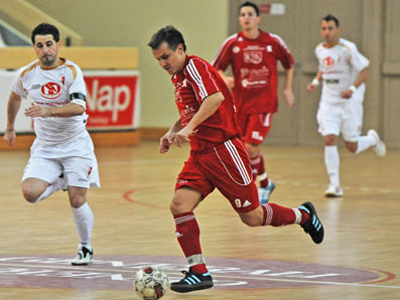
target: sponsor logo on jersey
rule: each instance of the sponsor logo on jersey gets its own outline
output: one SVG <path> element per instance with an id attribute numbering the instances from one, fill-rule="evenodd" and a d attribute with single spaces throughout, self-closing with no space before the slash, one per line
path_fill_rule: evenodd
<path id="1" fill-rule="evenodd" d="M 259 141 L 263 141 L 264 138 L 263 137 L 258 131 L 252 131 L 252 139 L 259 140 Z"/>
<path id="2" fill-rule="evenodd" d="M 247 63 L 257 64 L 261 63 L 262 59 L 262 51 L 256 50 L 253 50 L 249 51 L 245 51 L 244 54 L 244 62 Z"/>
<path id="3" fill-rule="evenodd" d="M 178 179 L 177 182 L 177 184 L 187 184 L 188 182 L 188 180 L 184 180 Z"/>
<path id="4" fill-rule="evenodd" d="M 49 82 L 41 86 L 40 92 L 43 97 L 47 99 L 54 99 L 58 98 L 61 94 L 62 90 L 61 86 L 57 83 L 53 82 Z"/>
<path id="5" fill-rule="evenodd" d="M 31 89 L 38 89 L 42 86 L 39 84 L 35 84 L 31 86 Z"/>

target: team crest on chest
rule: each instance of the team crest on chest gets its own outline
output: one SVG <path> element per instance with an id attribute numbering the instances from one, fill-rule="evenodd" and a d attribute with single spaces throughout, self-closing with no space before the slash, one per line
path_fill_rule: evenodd
<path id="1" fill-rule="evenodd" d="M 323 66 L 327 67 L 328 68 L 333 66 L 334 64 L 335 66 L 335 62 L 336 62 L 334 58 L 330 56 L 328 56 L 324 58 L 322 62 Z"/>
<path id="2" fill-rule="evenodd" d="M 40 92 L 43 97 L 47 99 L 54 99 L 58 98 L 61 94 L 62 93 L 62 89 L 60 85 L 58 83 L 54 82 L 49 82 L 41 86 Z"/>

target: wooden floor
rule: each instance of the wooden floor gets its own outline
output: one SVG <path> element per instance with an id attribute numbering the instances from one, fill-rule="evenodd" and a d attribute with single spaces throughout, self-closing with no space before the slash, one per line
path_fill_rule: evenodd
<path id="1" fill-rule="evenodd" d="M 327 181 L 321 148 L 264 147 L 268 173 L 277 185 L 271 201 L 285 206 L 294 207 L 306 201 L 313 201 L 326 228 L 326 238 L 322 245 L 314 245 L 298 226 L 290 226 L 283 228 L 249 228 L 242 224 L 236 214 L 218 192 L 214 192 L 196 211 L 201 230 L 202 245 L 205 256 L 213 260 L 265 261 L 265 269 L 275 262 L 296 263 L 349 268 L 362 271 L 372 270 L 380 275 L 377 280 L 362 282 L 348 278 L 348 283 L 325 282 L 321 284 L 300 286 L 262 287 L 247 289 L 227 286 L 199 292 L 181 295 L 169 291 L 163 299 L 215 300 L 262 299 L 305 299 L 400 299 L 400 198 L 400 151 L 390 151 L 385 158 L 378 158 L 371 150 L 356 156 L 341 149 L 341 179 L 345 195 L 342 199 L 325 199 L 323 194 Z M 99 161 L 102 188 L 89 190 L 89 202 L 95 217 L 95 226 L 93 234 L 95 257 L 107 257 L 118 262 L 129 256 L 156 257 L 167 257 L 168 262 L 175 257 L 180 263 L 184 262 L 174 234 L 174 224 L 168 209 L 176 177 L 188 152 L 188 147 L 174 148 L 166 155 L 158 154 L 158 144 L 154 142 L 143 142 L 139 147 L 100 147 L 95 150 Z M 89 279 L 73 279 L 87 282 L 87 287 L 78 289 L 64 286 L 64 277 L 47 277 L 52 287 L 29 287 L 27 280 L 43 280 L 43 275 L 34 277 L 24 276 L 11 262 L 1 259 L 14 256 L 27 257 L 55 257 L 72 258 L 78 242 L 66 193 L 59 192 L 40 204 L 32 205 L 23 200 L 20 191 L 20 178 L 28 157 L 28 151 L 2 151 L 0 158 L 0 299 L 140 299 L 131 289 L 114 289 L 106 285 L 92 289 Z M 296 283 L 295 277 L 274 278 L 276 284 Z M 10 272 L 16 272 L 11 283 L 4 283 Z M 48 268 L 56 267 L 48 263 Z"/>

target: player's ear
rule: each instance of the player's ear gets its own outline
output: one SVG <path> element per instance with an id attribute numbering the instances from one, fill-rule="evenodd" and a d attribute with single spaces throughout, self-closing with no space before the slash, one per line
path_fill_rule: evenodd
<path id="1" fill-rule="evenodd" d="M 177 48 L 180 52 L 184 52 L 184 47 L 182 43 L 180 43 Z"/>

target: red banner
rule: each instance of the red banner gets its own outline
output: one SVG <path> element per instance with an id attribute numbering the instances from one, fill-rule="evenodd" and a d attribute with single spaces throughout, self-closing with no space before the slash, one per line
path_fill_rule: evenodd
<path id="1" fill-rule="evenodd" d="M 138 128 L 139 119 L 138 104 L 139 86 L 138 84 L 139 78 L 138 72 L 131 72 L 105 71 L 103 72 L 84 72 L 84 77 L 87 88 L 87 113 L 89 117 L 87 125 L 88 129 L 121 129 Z"/>

